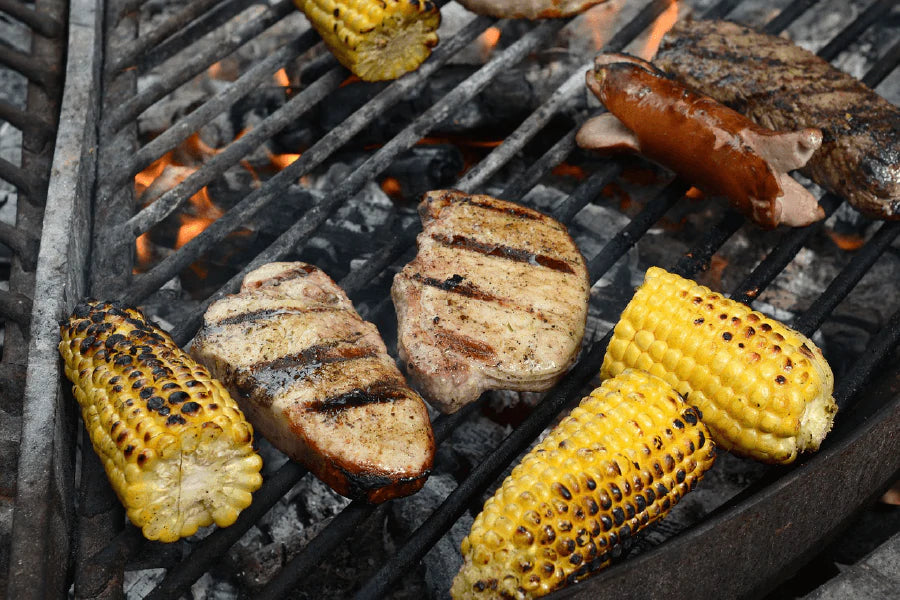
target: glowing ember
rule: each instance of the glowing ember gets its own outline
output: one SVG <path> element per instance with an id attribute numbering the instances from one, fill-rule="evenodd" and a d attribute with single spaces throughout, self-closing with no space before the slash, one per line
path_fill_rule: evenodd
<path id="1" fill-rule="evenodd" d="M 267 152 L 269 158 L 273 166 L 279 170 L 282 170 L 300 158 L 301 154 L 297 153 L 292 153 L 278 154 Z"/>
<path id="2" fill-rule="evenodd" d="M 638 52 L 638 56 L 649 61 L 656 55 L 663 37 L 674 25 L 678 19 L 679 9 L 677 0 L 672 0 L 669 6 L 655 21 L 653 25 L 642 50 Z"/>
<path id="3" fill-rule="evenodd" d="M 402 197 L 402 188 L 400 182 L 396 178 L 388 176 L 381 183 L 382 190 L 390 197 L 395 198 Z"/>
<path id="4" fill-rule="evenodd" d="M 207 71 L 207 74 L 210 79 L 221 79 L 223 69 L 220 62 L 216 62 L 209 67 Z"/>
<path id="5" fill-rule="evenodd" d="M 826 230 L 827 234 L 840 249 L 847 251 L 853 251 L 857 250 L 864 245 L 865 239 L 861 236 L 857 234 L 841 234 L 831 230 Z"/>
<path id="6" fill-rule="evenodd" d="M 685 192 L 685 197 L 694 200 L 701 200 L 704 196 L 703 192 L 698 188 L 692 187 Z"/>
<path id="7" fill-rule="evenodd" d="M 480 49 L 480 53 L 482 61 L 486 61 L 490 56 L 500 39 L 501 33 L 499 28 L 492 26 L 485 30 L 476 41 L 476 43 Z"/>
<path id="8" fill-rule="evenodd" d="M 274 75 L 274 79 L 277 85 L 284 87 L 290 87 L 290 81 L 284 68 L 280 68 Z"/>
<path id="9" fill-rule="evenodd" d="M 580 181 L 585 179 L 587 175 L 583 169 L 579 166 L 566 163 L 561 163 L 551 170 L 554 175 L 572 177 Z"/>

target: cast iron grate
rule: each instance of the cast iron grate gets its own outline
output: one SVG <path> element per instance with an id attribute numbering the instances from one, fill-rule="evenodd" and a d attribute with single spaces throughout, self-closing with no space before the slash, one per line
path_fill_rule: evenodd
<path id="1" fill-rule="evenodd" d="M 0 487 L 0 584 L 5 590 L 9 565 L 9 543 L 17 484 L 16 478 L 30 337 L 29 333 L 37 258 L 63 84 L 61 74 L 65 58 L 66 38 L 66 1 L 44 0 L 27 3 L 16 0 L 0 0 L 0 13 L 11 36 L 0 43 L 0 68 L 7 70 L 3 77 L 6 87 L 0 99 L 0 124 L 6 124 L 3 135 L 5 150 L 16 145 L 18 158 L 12 161 L 0 156 L 0 179 L 12 186 L 0 202 L 4 217 L 0 222 L 0 391 L 0 462 L 3 466 Z M 15 85 L 11 73 L 17 73 L 24 85 Z"/>
<path id="2" fill-rule="evenodd" d="M 305 31 L 251 67 L 152 140 L 140 146 L 135 119 L 171 92 L 294 13 L 290 1 L 273 1 L 235 28 L 225 42 L 207 37 L 253 2 L 204 0 L 185 6 L 149 32 L 138 31 L 140 0 L 110 0 L 105 8 L 103 90 L 100 106 L 97 181 L 92 207 L 94 227 L 87 294 L 142 304 L 253 217 L 276 209 L 278 200 L 302 177 L 327 164 L 375 118 L 396 103 L 416 94 L 453 56 L 498 22 L 476 16 L 442 44 L 420 69 L 395 82 L 375 87 L 366 103 L 305 150 L 299 158 L 237 202 L 208 228 L 145 272 L 132 274 L 134 240 L 180 209 L 196 193 L 316 106 L 332 99 L 348 74 L 326 55 L 314 62 L 317 77 L 253 128 L 151 204 L 135 212 L 133 177 L 209 122 L 248 96 L 280 67 L 316 47 L 317 36 Z M 898 467 L 888 432 L 896 431 L 900 417 L 896 399 L 880 407 L 855 397 L 900 342 L 900 314 L 898 310 L 839 381 L 836 397 L 844 414 L 820 453 L 791 469 L 772 469 L 744 492 L 671 541 L 613 567 L 588 582 L 558 595 L 592 597 L 605 591 L 642 597 L 664 589 L 679 596 L 760 594 L 775 585 L 897 473 Z M 121 594 L 122 571 L 133 556 L 155 553 L 168 573 L 148 597 L 171 598 L 182 594 L 307 473 L 291 461 L 271 475 L 233 526 L 210 533 L 184 558 L 176 549 L 145 542 L 131 525 L 122 530 L 122 513 L 89 446 L 82 452 L 74 538 L 58 541 L 77 550 L 73 570 L 76 595 L 92 597 Z M 566 22 L 550 21 L 521 26 L 521 35 L 443 97 L 416 115 L 333 188 L 313 195 L 307 210 L 218 290 L 195 303 L 174 325 L 173 336 L 182 345 L 196 332 L 206 306 L 237 288 L 244 274 L 261 264 L 294 256 L 308 245 L 327 220 L 429 132 L 534 51 L 546 47 Z M 359 597 L 382 597 L 452 526 L 583 389 L 599 369 L 609 334 L 590 343 L 572 372 L 459 485 L 361 589 Z M 578 65 L 550 96 L 452 187 L 477 192 L 540 135 L 559 135 L 520 178 L 514 178 L 499 196 L 519 201 L 552 170 L 575 151 L 575 128 L 549 128 L 582 92 L 586 64 Z M 301 585 L 305 576 L 341 545 L 353 541 L 376 508 L 355 501 L 346 507 L 254 597 L 279 598 Z M 810 336 L 896 240 L 898 224 L 884 222 L 793 325 Z M 588 263 L 592 281 L 598 281 L 682 199 L 688 186 L 676 180 L 652 198 Z M 393 265 L 409 251 L 418 230 L 415 224 L 391 232 L 376 250 L 354 262 L 339 283 L 355 301 L 370 286 L 383 288 Z M 733 297 L 750 303 L 778 276 L 823 226 L 781 233 L 763 260 L 732 291 Z M 746 223 L 742 217 L 727 211 L 680 260 L 666 266 L 687 277 L 707 268 L 713 256 Z M 608 160 L 550 210 L 567 224 L 621 174 L 622 163 Z M 892 10 L 891 1 L 875 0 L 818 53 L 831 61 Z M 669 0 L 647 2 L 605 45 L 605 50 L 622 50 L 670 6 Z M 816 4 L 815 0 L 789 2 L 764 28 L 771 33 L 782 32 Z M 873 87 L 900 63 L 900 43 L 885 51 L 864 78 Z M 475 405 L 434 422 L 437 440 L 444 440 L 479 408 Z M 814 514 L 802 500 L 813 488 L 844 508 L 833 515 Z M 391 315 L 388 301 L 362 308 L 363 316 L 379 323 Z M 792 540 L 774 544 L 759 537 L 792 522 Z M 704 16 L 725 17 L 742 3 L 727 0 L 706 8 Z M 694 564 L 690 546 L 720 547 L 700 568 Z M 137 75 L 162 65 L 163 75 L 138 92 Z M 821 201 L 829 215 L 840 209 L 841 199 L 827 194 Z M 30 557 L 39 572 L 53 568 L 36 549 Z M 760 523 L 750 531 L 740 528 L 750 518 Z M 853 485 L 844 480 L 854 472 Z"/>

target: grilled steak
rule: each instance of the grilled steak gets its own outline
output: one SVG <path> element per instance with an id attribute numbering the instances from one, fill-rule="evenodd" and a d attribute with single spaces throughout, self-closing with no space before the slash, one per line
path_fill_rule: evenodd
<path id="1" fill-rule="evenodd" d="M 426 398 L 443 412 L 454 412 L 489 389 L 543 391 L 552 386 L 576 359 L 584 332 L 590 288 L 584 259 L 562 224 L 534 210 L 483 195 L 472 196 L 456 191 L 436 191 L 427 193 L 418 209 L 425 228 L 418 238 L 418 255 L 393 279 L 392 296 L 398 313 L 400 358 L 405 361 L 410 377 L 419 384 Z"/>
<path id="2" fill-rule="evenodd" d="M 192 343 L 191 353 L 228 387 L 255 427 L 273 444 L 344 496 L 378 502 L 412 493 L 422 487 L 432 465 L 434 442 L 427 410 L 419 395 L 409 388 L 387 351 L 374 325 L 361 319 L 342 290 L 317 267 L 299 263 L 270 263 L 246 275 L 240 293 L 215 302 L 205 314 L 204 325 Z"/>
<path id="3" fill-rule="evenodd" d="M 657 65 L 696 89 L 745 114 L 760 125 L 780 130 L 816 127 L 823 131 L 823 143 L 801 172 L 829 190 L 845 198 L 860 211 L 875 218 L 900 220 L 900 110 L 854 78 L 834 68 L 826 61 L 782 38 L 766 35 L 730 22 L 700 21 L 678 23 L 666 36 L 655 61 Z"/>

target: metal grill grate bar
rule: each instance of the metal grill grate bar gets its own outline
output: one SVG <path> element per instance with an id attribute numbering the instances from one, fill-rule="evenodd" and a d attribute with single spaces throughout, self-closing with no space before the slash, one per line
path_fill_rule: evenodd
<path id="1" fill-rule="evenodd" d="M 471 498 L 489 485 L 579 391 L 597 371 L 610 336 L 595 344 L 561 385 L 466 479 L 413 535 L 395 560 L 389 561 L 361 593 L 361 598 L 381 594 L 432 546 L 471 503 Z M 442 63 L 437 60 L 442 49 L 452 56 L 444 44 L 417 74 L 404 78 L 405 88 L 395 83 L 323 139 L 291 166 L 244 200 L 198 238 L 148 274 L 138 277 L 127 301 L 137 304 L 255 213 L 269 204 L 275 194 L 326 160 L 332 153 L 362 129 L 369 117 L 432 74 Z M 490 62 L 494 71 L 472 84 L 476 74 L 453 91 L 454 99 L 435 105 L 364 163 L 363 167 L 210 298 L 174 331 L 175 340 L 182 343 L 194 332 L 206 307 L 224 294 L 234 290 L 245 273 L 260 264 L 283 257 L 304 243 L 338 206 L 342 205 L 461 101 L 474 96 L 503 67 Z M 163 599 L 183 592 L 307 472 L 290 462 L 268 480 L 234 526 L 214 532 L 200 543 L 191 557 L 172 569 L 151 597 Z M 222 153 L 201 168 L 202 177 L 174 189 L 129 221 L 121 233 L 133 238 L 175 210 L 191 195 L 277 131 L 287 112 L 266 119 L 251 143 L 243 138 L 228 147 L 229 156 L 212 166 Z M 583 67 L 570 78 L 553 96 L 458 184 L 462 189 L 474 189 L 489 179 L 534 137 L 573 95 L 583 90 Z M 290 590 L 333 548 L 350 537 L 375 508 L 354 502 L 276 576 L 261 597 L 279 597 Z M 897 236 L 898 229 L 889 223 L 859 252 L 798 323 L 815 330 Z M 676 180 L 653 200 L 589 263 L 593 281 L 611 268 L 628 249 L 682 197 L 687 185 Z M 792 259 L 819 226 L 789 232 L 739 286 L 734 298 L 753 299 Z M 710 258 L 746 221 L 732 211 L 706 234 L 695 250 L 678 261 L 675 270 L 689 277 L 708 264 Z M 411 227 L 340 281 L 349 295 L 375 278 L 413 242 L 416 230 Z M 193 113 L 169 132 L 165 144 L 146 145 L 122 173 L 114 173 L 116 186 L 126 185 L 133 175 L 196 130 Z M 558 140 L 530 169 L 528 179 L 512 183 L 502 196 L 517 199 L 573 150 L 575 129 Z M 612 164 L 590 177 L 552 211 L 564 222 L 573 218 L 620 169 Z M 890 7 L 890 3 L 878 0 L 819 52 L 836 56 Z M 777 33 L 808 9 L 816 0 L 794 1 L 765 28 Z M 899 43 L 868 72 L 866 82 L 872 85 L 892 71 L 900 55 Z M 897 344 L 900 317 L 895 314 L 888 331 L 873 343 L 882 354 L 870 358 L 874 365 Z M 436 420 L 434 433 L 441 439 L 469 415 L 463 412 Z M 324 97 L 338 84 L 342 72 L 335 68 L 318 81 Z M 537 46 L 555 30 L 541 25 L 525 36 Z M 724 0 L 705 16 L 725 15 L 739 2 Z M 492 21 L 477 18 L 466 29 L 473 37 Z M 821 201 L 830 215 L 841 201 L 828 195 Z M 510 49 L 506 49 L 503 60 L 519 60 Z M 222 101 L 212 117 L 234 103 Z M 462 43 L 463 35 L 457 35 L 450 44 Z M 374 310 L 391 308 L 387 300 Z M 653 8 L 669 4 L 659 0 Z M 650 6 L 641 15 L 651 14 Z"/>
<path id="2" fill-rule="evenodd" d="M 151 31 L 143 33 L 135 39 L 133 43 L 123 49 L 107 63 L 105 71 L 107 76 L 112 76 L 128 67 L 133 66 L 138 57 L 147 52 L 152 48 L 156 46 L 214 6 L 223 0 L 197 0 L 187 5 L 184 10 L 168 18 Z"/>
<path id="3" fill-rule="evenodd" d="M 855 253 L 850 261 L 837 277 L 833 280 L 815 303 L 801 316 L 793 322 L 793 327 L 807 335 L 818 329 L 832 311 L 855 286 L 859 282 L 869 269 L 892 243 L 900 232 L 900 222 L 893 221 L 882 224 L 872 238 L 859 250 Z"/>
<path id="4" fill-rule="evenodd" d="M 0 11 L 5 13 L 25 24 L 35 31 L 46 37 L 57 37 L 62 33 L 63 29 L 62 23 L 48 15 L 42 13 L 36 10 L 29 9 L 22 3 L 15 0 L 0 0 Z"/>
<path id="5" fill-rule="evenodd" d="M 227 0 L 191 22 L 163 42 L 137 57 L 137 67 L 139 72 L 143 73 L 155 68 L 188 47 L 192 46 L 208 34 L 217 29 L 257 2 L 251 2 L 247 0 Z M 292 7 L 283 4 L 275 7 L 287 14 Z M 231 43 L 232 38 L 224 43 Z"/>
<path id="6" fill-rule="evenodd" d="M 236 140 L 177 186 L 165 193 L 122 225 L 120 231 L 122 235 L 133 238 L 147 231 L 185 203 L 188 199 L 231 167 L 239 163 L 244 156 L 317 104 L 337 87 L 345 77 L 345 71 L 333 69 L 288 102 L 242 137 Z M 253 67 L 233 85 L 224 89 L 206 103 L 139 150 L 124 168 L 111 173 L 116 179 L 111 184 L 112 189 L 131 182 L 136 174 L 182 142 L 207 122 L 249 93 L 263 80 L 271 77 L 278 66 L 299 55 L 315 43 L 316 37 L 314 33 L 303 34 L 294 44 L 286 46 Z"/>
<path id="7" fill-rule="evenodd" d="M 391 84 L 372 100 L 323 137 L 296 160 L 270 179 L 260 188 L 249 194 L 225 214 L 173 255 L 161 262 L 152 270 L 136 278 L 128 300 L 137 303 L 154 291 L 248 220 L 260 210 L 277 198 L 278 194 L 321 163 L 367 125 L 374 116 L 395 102 L 440 67 L 457 51 L 469 43 L 494 20 L 479 18 L 473 20 L 441 49 L 441 46 L 419 70 Z M 220 294 L 232 291 L 238 287 L 233 284 Z M 196 323 L 199 315 L 190 320 Z"/>
<path id="8" fill-rule="evenodd" d="M 212 64 L 224 58 L 249 41 L 285 17 L 293 9 L 290 0 L 284 0 L 257 18 L 243 25 L 223 42 L 205 47 L 202 51 L 188 58 L 172 72 L 167 74 L 127 101 L 104 121 L 104 127 L 111 132 L 117 132 L 125 125 L 133 121 L 141 113 L 175 89 L 206 69 Z M 309 41 L 309 47 L 320 39 L 314 35 Z M 282 62 L 286 62 L 297 56 L 286 54 Z M 265 62 L 275 60 L 268 57 Z M 308 47 L 298 44 L 304 50 Z M 240 85 L 247 85 L 247 79 Z M 111 170 L 115 174 L 119 168 Z"/>

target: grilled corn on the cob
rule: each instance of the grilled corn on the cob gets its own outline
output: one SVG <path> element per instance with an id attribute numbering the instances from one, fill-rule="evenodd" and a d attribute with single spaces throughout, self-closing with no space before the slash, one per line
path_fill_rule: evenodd
<path id="1" fill-rule="evenodd" d="M 261 486 L 261 460 L 252 447 L 252 428 L 226 390 L 200 365 L 179 349 L 172 339 L 139 312 L 110 302 L 79 303 L 70 319 L 61 325 L 60 351 L 91 442 L 102 461 L 111 484 L 126 509 L 129 518 L 148 539 L 169 542 L 195 533 L 199 527 L 213 524 L 228 526 L 251 501 L 251 493 Z"/>
<path id="2" fill-rule="evenodd" d="M 622 551 L 623 542 L 640 529 L 665 515 L 684 494 L 691 490 L 714 461 L 715 450 L 696 409 L 687 405 L 674 389 L 660 379 L 636 370 L 627 370 L 618 377 L 604 381 L 516 466 L 474 521 L 471 532 L 461 543 L 464 565 L 454 581 L 450 594 L 457 600 L 465 598 L 527 598 L 541 596 L 584 577 L 607 564 Z"/>
<path id="3" fill-rule="evenodd" d="M 432 0 L 294 0 L 295 5 L 304 13 L 340 63 L 364 81 L 377 81 L 394 79 L 416 68 L 426 60 L 438 42 L 437 29 L 440 23 L 440 12 Z"/>
<path id="4" fill-rule="evenodd" d="M 790 464 L 801 451 L 816 450 L 832 426 L 837 407 L 832 397 L 833 375 L 819 348 L 803 335 L 764 315 L 693 282 L 652 266 L 616 326 L 601 371 L 601 377 L 612 377 L 629 367 L 645 370 L 664 379 L 701 410 L 717 445 L 735 453 L 771 463 Z"/>

